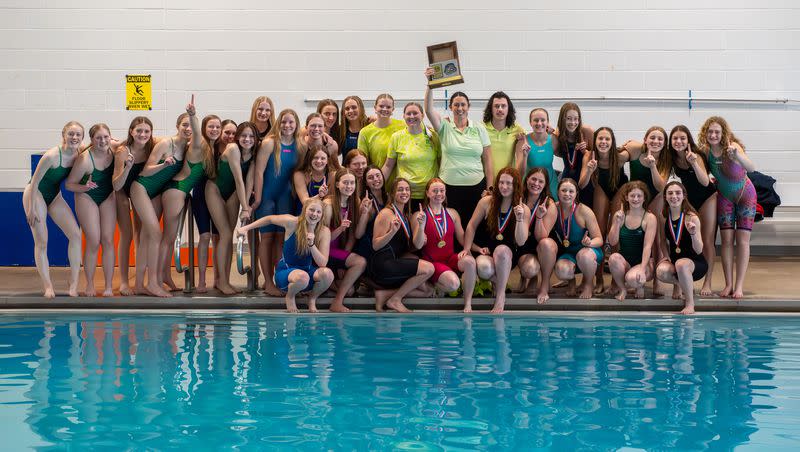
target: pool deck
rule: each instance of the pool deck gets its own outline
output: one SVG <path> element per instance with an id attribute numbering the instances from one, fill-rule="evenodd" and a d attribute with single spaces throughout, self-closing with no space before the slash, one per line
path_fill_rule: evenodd
<path id="1" fill-rule="evenodd" d="M 134 297 L 66 297 L 68 268 L 53 268 L 50 273 L 56 285 L 57 298 L 49 300 L 41 296 L 39 279 L 35 269 L 30 267 L 0 267 L 0 310 L 84 309 L 103 310 L 131 309 L 152 310 L 284 310 L 284 298 L 264 296 L 262 291 L 225 298 L 213 290 L 205 294 L 186 294 L 176 291 L 170 299 L 138 296 Z M 757 256 L 752 258 L 745 283 L 746 297 L 740 300 L 724 299 L 716 297 L 696 298 L 697 311 L 782 312 L 800 312 L 800 256 Z M 630 296 L 623 303 L 609 297 L 584 300 L 564 298 L 564 289 L 554 289 L 551 293 L 551 300 L 540 306 L 534 299 L 516 294 L 507 294 L 506 311 L 635 311 L 662 312 L 679 311 L 683 304 L 681 300 L 673 300 L 669 296 L 658 298 L 634 299 Z M 412 298 L 405 301 L 410 309 L 431 310 L 462 310 L 462 298 Z M 370 297 L 355 297 L 344 300 L 346 305 L 355 310 L 374 311 L 374 299 Z M 487 311 L 493 303 L 492 298 L 474 298 L 472 307 L 477 311 Z M 717 258 L 714 276 L 714 290 L 720 290 L 723 284 L 722 268 Z M 246 280 L 236 273 L 232 283 L 237 287 L 246 287 Z M 327 307 L 331 298 L 321 298 L 317 304 L 322 313 Z M 99 268 L 96 277 L 96 287 L 102 287 L 102 275 Z M 183 275 L 175 273 L 174 280 L 179 283 L 185 279 Z M 298 301 L 301 311 L 305 310 L 305 301 L 300 297 Z M 671 285 L 662 285 L 667 293 L 671 295 Z M 511 280 L 516 283 L 518 275 L 513 271 Z M 649 284 L 645 294 L 652 296 Z M 606 282 L 610 281 L 610 275 L 606 275 Z M 118 287 L 118 277 L 113 287 Z"/>

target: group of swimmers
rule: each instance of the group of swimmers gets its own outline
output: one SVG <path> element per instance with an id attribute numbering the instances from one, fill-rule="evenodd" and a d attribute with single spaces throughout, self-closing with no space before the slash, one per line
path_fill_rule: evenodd
<path id="1" fill-rule="evenodd" d="M 630 290 L 640 299 L 649 280 L 657 297 L 660 282 L 673 284 L 673 297 L 685 299 L 684 313 L 694 313 L 694 282 L 705 277 L 700 295 L 710 296 L 717 227 L 720 231 L 725 286 L 718 296 L 740 298 L 749 259 L 749 240 L 756 208 L 756 193 L 746 174 L 755 168 L 724 118 L 713 116 L 702 125 L 697 144 L 687 126 L 650 127 L 642 140 L 617 144 L 612 128 L 584 125 L 578 104 L 564 103 L 553 128 L 545 108 L 535 108 L 529 113 L 530 134 L 517 123 L 513 102 L 503 91 L 491 95 L 479 123 L 469 119 L 470 99 L 460 91 L 450 96 L 450 118 L 444 118 L 434 107 L 430 89 L 426 88 L 423 105 L 412 101 L 403 107 L 403 120 L 393 119 L 394 100 L 390 94 L 378 95 L 370 118 L 359 96 L 348 96 L 340 105 L 326 98 L 302 125 L 296 111 L 287 108 L 276 114 L 272 100 L 262 95 L 253 101 L 250 120 L 239 124 L 212 114 L 198 120 L 193 97 L 176 122 L 177 134 L 157 139 L 148 117 L 134 117 L 125 140 L 116 142 L 106 124 L 96 124 L 89 129 L 90 144 L 84 148 L 84 128 L 74 120 L 63 127 L 61 144 L 45 152 L 24 192 L 23 205 L 35 242 L 35 259 L 47 298 L 55 295 L 48 268 L 46 217 L 48 213 L 69 238 L 70 296 L 77 296 L 81 257 L 81 229 L 86 241 L 83 257 L 87 296 L 95 296 L 94 276 L 100 244 L 105 284 L 102 296 L 111 296 L 115 258 L 114 231 L 119 226 L 120 293 L 168 297 L 177 288 L 171 277 L 172 250 L 189 193 L 200 236 L 198 292 L 205 292 L 209 243 L 214 240 L 213 286 L 226 295 L 239 292 L 230 283 L 233 239 L 258 227 L 260 242 L 257 254 L 267 295 L 285 295 L 287 310 L 297 312 L 296 295 L 307 292 L 309 311 L 316 311 L 316 299 L 330 289 L 334 294 L 330 310 L 347 312 L 344 300 L 361 284 L 373 290 L 377 308 L 405 312 L 404 297 L 462 293 L 467 313 L 478 281 L 489 281 L 495 291 L 492 312 L 503 312 L 509 275 L 518 266 L 521 282 L 514 290 L 534 295 L 541 304 L 549 299 L 552 273 L 567 286 L 567 295 L 588 298 L 608 292 L 623 301 Z M 68 190 L 75 192 L 77 223 L 59 190 L 64 179 Z M 136 269 L 133 289 L 129 283 L 129 253 L 135 242 Z M 607 290 L 602 279 L 605 259 L 613 280 Z M 564 161 L 560 175 L 552 165 L 556 156 Z M 578 287 L 576 273 L 584 274 Z"/>

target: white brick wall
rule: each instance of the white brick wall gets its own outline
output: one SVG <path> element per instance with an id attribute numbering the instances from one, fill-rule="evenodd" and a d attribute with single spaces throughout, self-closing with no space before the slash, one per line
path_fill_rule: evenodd
<path id="1" fill-rule="evenodd" d="M 467 83 L 459 88 L 480 99 L 501 88 L 517 99 L 536 97 L 685 97 L 691 88 L 695 97 L 732 98 L 800 98 L 800 4 L 792 0 L 671 0 L 574 0 L 565 4 L 535 0 L 461 0 L 456 11 L 435 2 L 416 0 L 378 4 L 371 0 L 337 2 L 310 0 L 286 6 L 264 0 L 140 0 L 134 3 L 93 0 L 4 0 L 0 6 L 0 133 L 0 188 L 21 189 L 29 178 L 28 155 L 56 143 L 62 123 L 75 118 L 86 125 L 106 121 L 120 137 L 134 112 L 124 111 L 124 73 L 153 73 L 154 111 L 150 112 L 160 134 L 169 133 L 190 92 L 195 92 L 201 113 L 212 112 L 239 120 L 246 119 L 253 96 L 264 93 L 273 97 L 278 108 L 292 107 L 305 114 L 315 107 L 311 99 L 358 94 L 367 99 L 387 90 L 402 99 L 421 98 L 426 44 L 458 40 Z M 586 122 L 594 126 L 611 125 L 621 140 L 640 137 L 649 125 L 685 123 L 695 130 L 710 113 L 727 116 L 760 170 L 776 177 L 786 205 L 800 206 L 800 104 L 749 104 L 697 103 L 691 112 L 685 102 L 637 102 L 583 101 Z M 535 103 L 556 115 L 561 101 Z M 534 102 L 518 101 L 522 122 Z M 474 102 L 473 117 L 479 118 L 483 102 Z"/>

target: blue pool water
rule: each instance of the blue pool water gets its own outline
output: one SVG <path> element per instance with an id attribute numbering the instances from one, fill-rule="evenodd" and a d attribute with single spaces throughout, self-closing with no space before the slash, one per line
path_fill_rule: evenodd
<path id="1" fill-rule="evenodd" d="M 4 451 L 24 448 L 87 450 L 170 449 L 203 450 L 225 448 L 308 450 L 615 450 L 619 448 L 657 450 L 797 450 L 800 443 L 800 319 L 789 317 L 571 317 L 412 315 L 285 316 L 98 316 L 68 317 L 62 316 L 0 317 L 0 433 Z"/>

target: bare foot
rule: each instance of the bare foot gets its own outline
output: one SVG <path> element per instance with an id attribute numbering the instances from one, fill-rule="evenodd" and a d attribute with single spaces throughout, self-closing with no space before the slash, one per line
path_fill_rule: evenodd
<path id="1" fill-rule="evenodd" d="M 400 313 L 408 313 L 413 312 L 403 304 L 401 299 L 399 299 L 392 297 L 386 303 L 386 307 L 387 307 Z"/>
<path id="2" fill-rule="evenodd" d="M 44 292 L 44 296 L 45 298 L 49 298 L 51 299 L 55 297 L 55 292 L 53 288 L 54 287 L 47 287 Z"/>
<path id="3" fill-rule="evenodd" d="M 151 296 L 152 295 L 145 286 L 137 286 L 139 285 L 135 286 L 133 291 L 135 295 Z"/>
<path id="4" fill-rule="evenodd" d="M 177 286 L 173 280 L 171 276 L 164 278 L 163 284 L 167 286 L 170 292 L 179 290 Z"/>
<path id="5" fill-rule="evenodd" d="M 633 296 L 637 299 L 641 299 L 645 298 L 645 292 L 643 287 L 640 287 L 635 290 L 635 295 Z"/>
<path id="6" fill-rule="evenodd" d="M 504 311 L 505 301 L 505 294 L 503 293 L 499 293 L 497 297 L 494 305 L 491 311 L 492 314 L 498 314 L 503 312 Z"/>
<path id="7" fill-rule="evenodd" d="M 625 301 L 627 293 L 627 290 L 623 288 L 624 289 L 619 289 L 617 294 L 615 298 L 619 301 Z"/>
<path id="8" fill-rule="evenodd" d="M 725 286 L 722 291 L 721 290 L 718 294 L 719 297 L 724 298 L 730 297 L 730 296 L 732 292 L 732 287 L 730 286 Z"/>
<path id="9" fill-rule="evenodd" d="M 130 296 L 134 294 L 134 292 L 130 287 L 128 284 L 121 284 L 119 289 L 120 295 L 125 296 Z"/>
<path id="10" fill-rule="evenodd" d="M 591 284 L 581 284 L 582 288 L 580 293 L 579 296 L 580 299 L 588 299 L 592 298 L 593 293 L 592 289 Z"/>
<path id="11" fill-rule="evenodd" d="M 613 296 L 616 292 L 618 295 L 618 293 L 620 289 L 618 288 L 616 283 L 612 281 L 608 288 L 605 289 L 602 294 L 604 296 Z M 597 293 L 596 289 L 594 293 Z"/>
<path id="12" fill-rule="evenodd" d="M 680 312 L 680 314 L 687 315 L 694 314 L 695 312 L 695 310 L 694 305 L 687 305 L 689 306 L 685 306 Z"/>
<path id="13" fill-rule="evenodd" d="M 110 288 L 106 288 L 103 292 L 103 297 L 113 297 L 113 290 Z"/>
<path id="14" fill-rule="evenodd" d="M 316 300 L 313 300 L 309 299 L 308 304 L 308 311 L 311 313 L 317 313 L 318 311 L 317 307 L 316 306 Z"/>
<path id="15" fill-rule="evenodd" d="M 596 285 L 593 291 L 593 294 L 599 296 L 604 294 L 605 292 L 605 286 L 603 282 L 602 282 L 598 285 Z"/>
<path id="16" fill-rule="evenodd" d="M 87 285 L 87 286 L 84 291 L 83 295 L 87 297 L 95 297 L 97 294 L 95 287 L 92 285 Z"/>
<path id="17" fill-rule="evenodd" d="M 198 293 L 207 293 L 208 291 L 208 289 L 204 282 L 195 288 L 195 292 Z"/>
<path id="18" fill-rule="evenodd" d="M 150 295 L 163 298 L 169 298 L 173 296 L 160 287 L 154 284 L 152 285 L 147 285 L 146 290 Z"/>
<path id="19" fill-rule="evenodd" d="M 226 285 L 220 284 L 218 289 L 225 295 L 233 295 L 239 293 L 238 290 L 233 287 L 229 285 Z"/>
<path id="20" fill-rule="evenodd" d="M 342 313 L 346 313 L 351 311 L 350 309 L 345 306 L 344 306 L 343 302 L 334 300 L 331 304 L 329 308 L 330 312 Z"/>
<path id="21" fill-rule="evenodd" d="M 731 298 L 736 299 L 741 299 L 745 296 L 744 295 L 742 290 L 737 290 L 735 291 L 734 291 L 731 297 Z"/>
<path id="22" fill-rule="evenodd" d="M 77 282 L 74 282 L 76 283 L 70 285 L 68 292 L 68 295 L 71 297 L 78 297 L 79 295 L 77 287 Z"/>
<path id="23" fill-rule="evenodd" d="M 472 308 L 471 303 L 466 303 L 463 309 L 464 314 L 465 313 L 470 313 L 472 312 Z"/>
<path id="24" fill-rule="evenodd" d="M 266 284 L 265 285 L 264 291 L 266 295 L 274 297 L 279 297 L 284 295 L 281 292 L 275 285 L 270 282 Z"/>
<path id="25" fill-rule="evenodd" d="M 527 278 L 520 278 L 519 285 L 511 288 L 511 292 L 514 293 L 524 293 L 528 288 L 530 284 L 530 280 Z"/>
<path id="26" fill-rule="evenodd" d="M 391 294 L 391 292 L 386 290 L 375 290 L 375 295 L 376 312 L 384 312 L 384 308 L 387 301 Z"/>
<path id="27" fill-rule="evenodd" d="M 699 295 L 704 297 L 708 297 L 713 295 L 713 293 L 710 282 L 708 283 L 704 282 L 704 283 L 699 293 Z"/>
<path id="28" fill-rule="evenodd" d="M 575 279 L 571 279 L 573 280 L 568 281 L 566 286 L 567 286 L 566 296 L 569 297 L 575 297 L 577 294 L 576 284 Z"/>
<path id="29" fill-rule="evenodd" d="M 537 298 L 537 303 L 539 304 L 543 304 L 549 301 L 549 296 L 548 292 L 543 290 L 538 293 Z"/>
<path id="30" fill-rule="evenodd" d="M 286 302 L 286 312 L 291 313 L 298 313 L 299 311 L 297 307 L 294 299 L 291 300 L 287 299 Z"/>
<path id="31" fill-rule="evenodd" d="M 681 287 L 679 285 L 675 284 L 673 287 L 672 299 L 683 299 L 683 295 Z"/>

